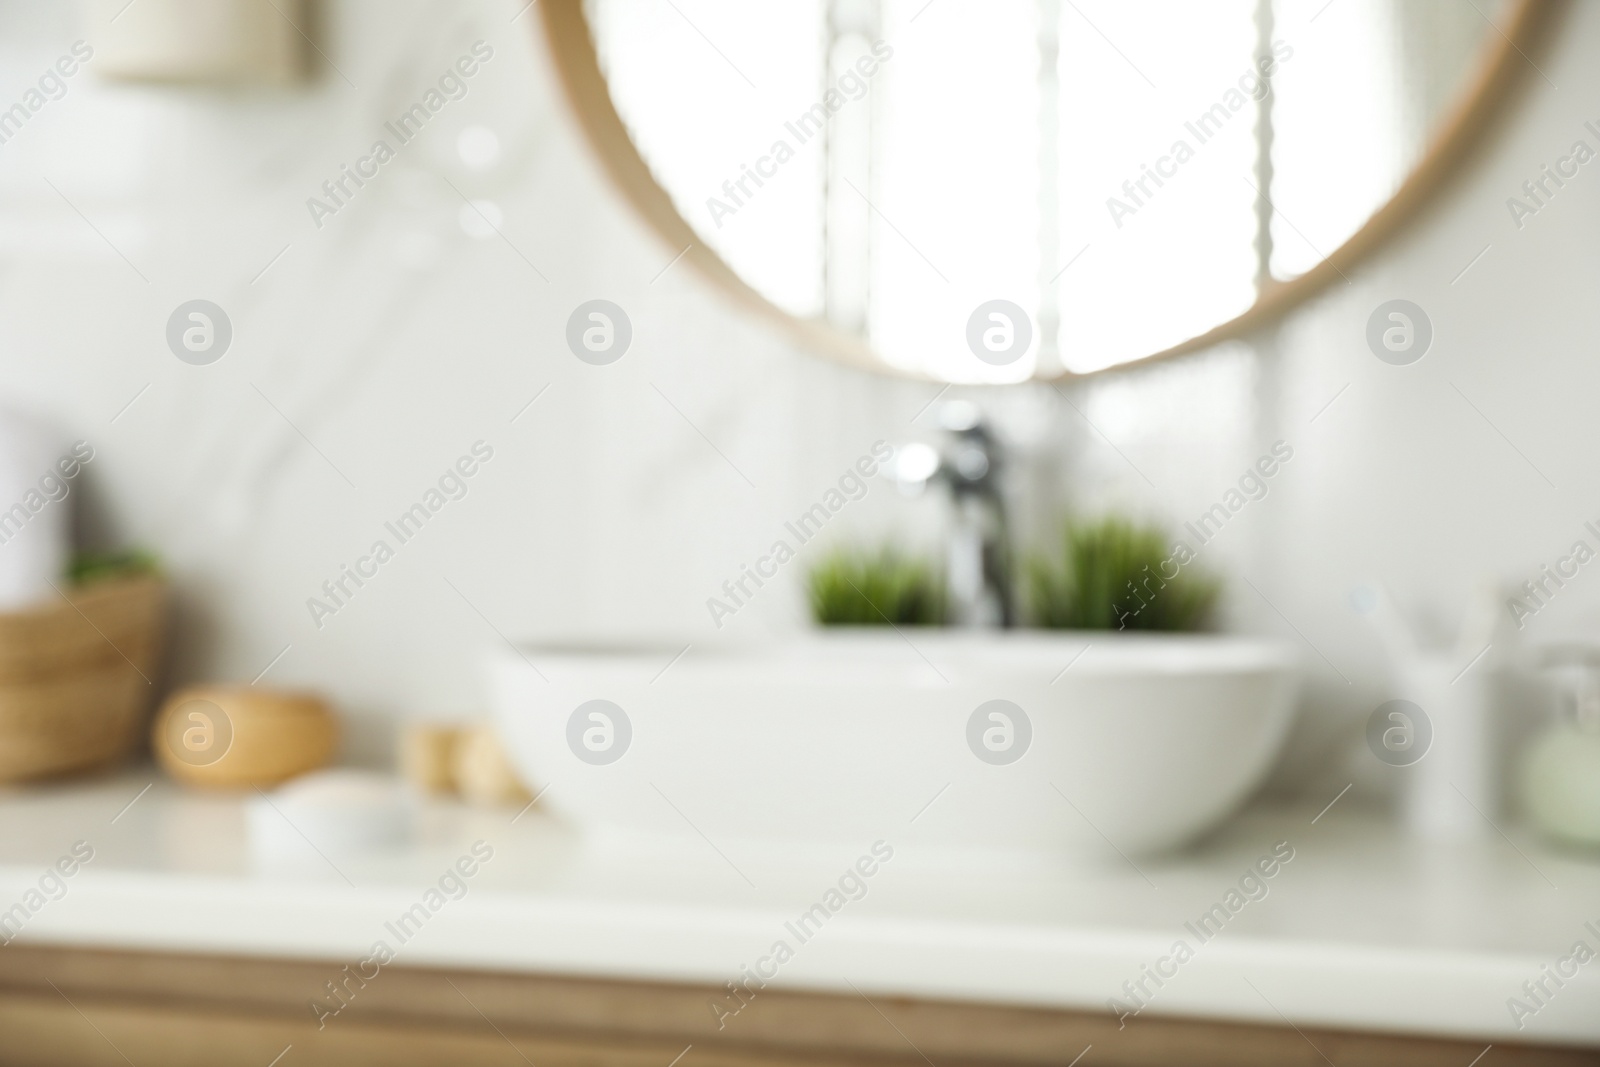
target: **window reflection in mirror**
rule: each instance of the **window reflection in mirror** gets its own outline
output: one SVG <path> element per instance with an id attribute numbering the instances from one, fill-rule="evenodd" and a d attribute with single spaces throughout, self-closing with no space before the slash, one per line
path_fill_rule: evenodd
<path id="1" fill-rule="evenodd" d="M 1175 346 L 1245 312 L 1264 290 L 1315 268 L 1396 192 L 1474 72 L 1510 5 L 1446 0 L 1161 0 L 802 0 L 756 5 L 728 0 L 592 0 L 585 5 L 611 96 L 641 155 L 693 229 L 742 279 L 782 309 L 865 338 L 888 365 L 951 381 L 1003 381 L 1111 366 Z M 995 299 L 1023 309 L 1032 340 L 1016 358 L 975 358 L 968 320 Z"/>

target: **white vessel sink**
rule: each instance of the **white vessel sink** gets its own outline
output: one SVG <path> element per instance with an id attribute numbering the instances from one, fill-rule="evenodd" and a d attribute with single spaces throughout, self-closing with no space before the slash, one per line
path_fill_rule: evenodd
<path id="1" fill-rule="evenodd" d="M 691 650 L 673 663 L 677 649 L 500 651 L 490 663 L 493 711 L 514 760 L 551 808 L 600 838 L 644 834 L 657 841 L 702 837 L 721 849 L 742 842 L 863 846 L 879 839 L 916 849 L 995 850 L 1057 856 L 1146 853 L 1179 845 L 1219 823 L 1257 786 L 1280 746 L 1291 720 L 1295 680 L 1292 654 L 1274 642 L 1205 635 L 924 631 L 837 631 L 768 650 Z"/>

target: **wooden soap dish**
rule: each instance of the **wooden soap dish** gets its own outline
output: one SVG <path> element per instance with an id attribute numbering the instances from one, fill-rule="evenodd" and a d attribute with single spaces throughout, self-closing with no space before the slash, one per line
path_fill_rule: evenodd
<path id="1" fill-rule="evenodd" d="M 327 704 L 315 695 L 245 686 L 202 685 L 185 688 L 167 699 L 152 727 L 152 746 L 162 767 L 175 778 L 189 784 L 219 788 L 269 787 L 328 764 L 339 740 L 337 724 Z"/>

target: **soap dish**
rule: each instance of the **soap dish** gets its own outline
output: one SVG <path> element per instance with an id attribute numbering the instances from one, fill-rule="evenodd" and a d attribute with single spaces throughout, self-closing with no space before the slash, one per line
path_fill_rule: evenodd
<path id="1" fill-rule="evenodd" d="M 326 856 L 372 851 L 401 844 L 409 837 L 414 803 L 411 792 L 391 776 L 351 769 L 332 769 L 304 775 L 271 792 L 258 793 L 249 803 L 247 820 L 252 853 L 258 858 L 275 860 L 304 855 L 309 845 Z"/>

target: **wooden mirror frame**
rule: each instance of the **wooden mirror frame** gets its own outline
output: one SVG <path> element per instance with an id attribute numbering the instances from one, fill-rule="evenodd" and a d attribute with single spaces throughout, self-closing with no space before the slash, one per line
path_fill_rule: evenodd
<path id="1" fill-rule="evenodd" d="M 1247 310 L 1201 334 L 1164 350 L 1098 370 L 1035 376 L 1036 381 L 1066 381 L 1141 367 L 1243 337 L 1276 321 L 1341 279 L 1424 214 L 1490 141 L 1490 136 L 1538 68 L 1534 57 L 1543 53 L 1566 6 L 1566 0 L 1518 0 L 1507 27 L 1493 30 L 1500 40 L 1489 45 L 1486 59 L 1442 121 L 1424 155 L 1391 198 L 1326 259 L 1293 280 L 1271 284 Z M 540 5 L 545 40 L 567 100 L 611 181 L 649 226 L 686 261 L 740 304 L 782 325 L 800 345 L 843 364 L 880 373 L 931 380 L 929 376 L 892 366 L 878 356 L 866 339 L 842 331 L 825 320 L 802 318 L 783 309 L 745 282 L 696 232 L 655 177 L 634 144 L 611 98 L 582 0 L 544 0 Z"/>

